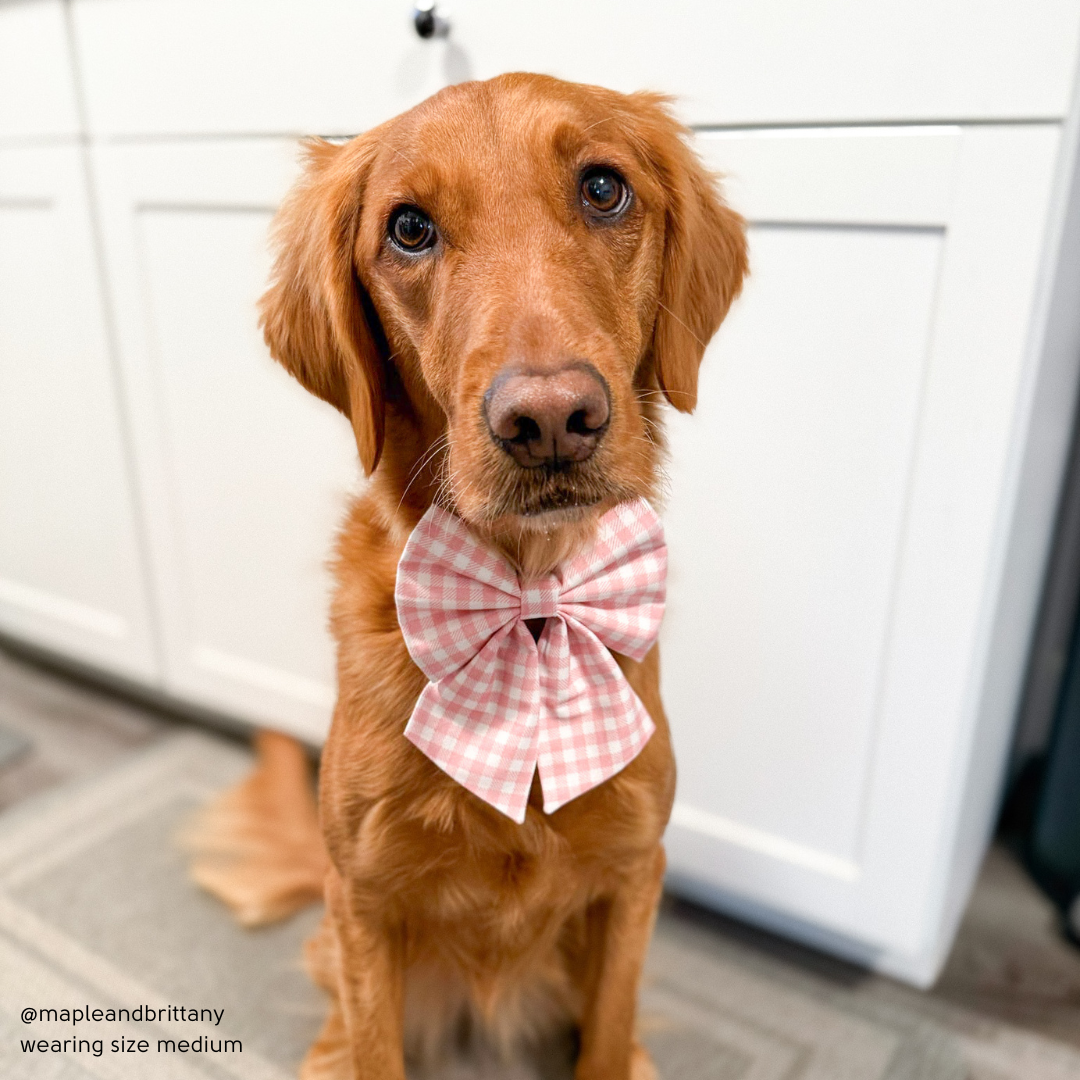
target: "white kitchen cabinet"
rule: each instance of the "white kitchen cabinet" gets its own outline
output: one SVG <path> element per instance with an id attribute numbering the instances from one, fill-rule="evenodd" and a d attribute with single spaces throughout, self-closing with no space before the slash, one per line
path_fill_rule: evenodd
<path id="1" fill-rule="evenodd" d="M 175 696 L 319 742 L 327 729 L 334 699 L 332 651 L 326 624 L 329 580 L 325 564 L 347 491 L 359 474 L 351 428 L 337 413 L 301 390 L 269 357 L 256 324 L 255 302 L 265 287 L 269 270 L 267 231 L 273 212 L 298 169 L 296 143 L 270 140 L 99 147 L 93 161 L 140 481 L 163 647 L 164 685 Z"/>
<path id="2" fill-rule="evenodd" d="M 583 4 L 454 0 L 448 40 L 420 42 L 406 0 L 33 0 L 0 8 L 0 142 L 75 134 L 84 115 L 115 335 L 122 416 L 108 363 L 75 146 L 0 156 L 0 500 L 0 628 L 160 686 L 177 699 L 320 740 L 334 697 L 325 561 L 348 490 L 361 482 L 347 423 L 271 363 L 256 328 L 254 306 L 267 275 L 266 226 L 296 170 L 295 134 L 349 134 L 375 125 L 449 83 L 523 68 L 611 86 L 669 92 L 750 224 L 752 278 L 706 357 L 698 414 L 673 417 L 670 489 L 671 600 L 663 637 L 663 679 L 681 776 L 668 845 L 673 886 L 716 906 L 919 983 L 930 981 L 946 951 L 991 828 L 1068 444 L 1080 362 L 1080 210 L 1076 170 L 1080 0 L 952 0 Z M 31 61 L 64 66 L 66 26 L 78 75 L 44 79 Z M 73 544 L 55 541 L 76 525 L 89 533 Z M 11 95 L 40 82 L 33 106 Z M 13 363 L 31 348 L 48 363 Z M 142 568 L 132 506 L 146 541 Z M 35 469 L 9 466 L 32 452 Z"/>
<path id="3" fill-rule="evenodd" d="M 63 0 L 35 0 L 0 4 L 0 141 L 52 139 L 77 136 L 81 130 L 73 69 L 66 24 L 66 6 Z"/>
<path id="4" fill-rule="evenodd" d="M 136 527 L 136 501 L 122 429 L 117 383 L 111 361 L 98 264 L 94 251 L 81 150 L 76 145 L 0 149 L 0 631 L 143 682 L 157 680 L 157 661 L 146 589 L 146 575 Z"/>
<path id="5" fill-rule="evenodd" d="M 670 503 L 671 595 L 663 636 L 663 687 L 680 767 L 677 801 L 667 842 L 672 873 L 697 895 L 772 914 L 772 925 L 848 936 L 847 953 L 922 983 L 935 976 L 955 929 L 953 895 L 965 896 L 987 837 L 1023 670 L 1023 629 L 1002 673 L 987 671 L 1003 544 L 1016 525 L 1045 539 L 1052 514 L 1016 523 L 1009 481 L 1034 421 L 1027 408 L 1045 358 L 1030 346 L 1061 136 L 1057 124 L 1016 127 L 785 130 L 701 135 L 698 142 L 710 162 L 727 174 L 732 201 L 750 220 L 751 273 L 744 295 L 707 352 L 697 413 L 673 418 Z M 1069 395 L 1041 423 L 1055 425 L 1064 448 L 1071 402 Z M 1030 625 L 1038 590 L 1031 588 L 1027 611 L 1010 615 Z M 975 806 L 978 826 L 961 821 L 961 808 Z"/>
<path id="6" fill-rule="evenodd" d="M 89 130 L 100 135 L 303 133 L 346 134 L 363 130 L 418 102 L 444 84 L 516 70 L 538 71 L 624 90 L 653 89 L 678 96 L 681 112 L 691 123 L 757 125 L 770 123 L 1062 118 L 1069 108 L 1080 39 L 1080 5 L 1074 0 L 890 0 L 873 4 L 838 0 L 796 0 L 657 3 L 653 0 L 585 4 L 572 0 L 512 4 L 501 0 L 457 0 L 445 5 L 452 29 L 447 41 L 419 41 L 411 25 L 412 0 L 73 0 L 73 17 L 86 89 Z"/>

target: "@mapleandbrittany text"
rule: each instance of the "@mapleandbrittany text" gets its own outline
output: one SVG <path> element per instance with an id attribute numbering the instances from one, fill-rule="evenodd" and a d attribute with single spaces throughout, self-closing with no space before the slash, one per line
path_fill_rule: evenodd
<path id="1" fill-rule="evenodd" d="M 69 1008 L 27 1007 L 22 1009 L 20 1017 L 24 1025 L 46 1025 L 45 1029 L 28 1038 L 20 1037 L 21 1051 L 28 1054 L 90 1054 L 99 1058 L 105 1054 L 192 1053 L 243 1053 L 242 1040 L 224 1038 L 220 1031 L 206 1031 L 205 1027 L 218 1028 L 224 1016 L 224 1009 L 186 1007 L 173 1005 L 158 1007 L 141 1005 L 134 1008 L 108 1008 L 84 1006 Z M 128 1029 L 99 1034 L 101 1024 L 152 1024 L 156 1030 L 149 1032 Z M 67 1027 L 75 1028 L 81 1024 L 94 1024 L 93 1037 L 85 1037 L 91 1033 L 66 1032 Z M 180 1024 L 199 1025 L 200 1030 L 190 1032 L 177 1030 Z"/>

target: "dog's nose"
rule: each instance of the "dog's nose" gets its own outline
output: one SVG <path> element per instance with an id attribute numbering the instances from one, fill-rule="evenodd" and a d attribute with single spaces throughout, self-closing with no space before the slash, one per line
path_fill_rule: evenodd
<path id="1" fill-rule="evenodd" d="M 484 412 L 491 434 L 504 451 L 525 467 L 584 461 L 592 454 L 606 430 L 610 416 L 610 400 L 606 382 L 591 364 L 577 363 L 549 372 L 531 372 L 514 369 L 505 370 L 495 378 L 484 397 Z"/>

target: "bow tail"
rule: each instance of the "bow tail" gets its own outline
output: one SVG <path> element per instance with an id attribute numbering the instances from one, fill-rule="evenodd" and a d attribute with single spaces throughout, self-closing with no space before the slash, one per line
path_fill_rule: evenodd
<path id="1" fill-rule="evenodd" d="M 518 621 L 507 626 L 494 635 L 468 664 L 449 676 L 428 684 L 423 690 L 404 733 L 406 738 L 458 783 L 517 822 L 523 822 L 538 754 L 539 677 L 537 651 L 526 627 Z"/>
<path id="2" fill-rule="evenodd" d="M 544 811 L 552 812 L 621 771 L 644 748 L 656 727 L 609 651 L 591 630 L 573 619 L 561 616 L 549 619 L 539 644 L 542 707 L 537 761 L 544 798 Z"/>

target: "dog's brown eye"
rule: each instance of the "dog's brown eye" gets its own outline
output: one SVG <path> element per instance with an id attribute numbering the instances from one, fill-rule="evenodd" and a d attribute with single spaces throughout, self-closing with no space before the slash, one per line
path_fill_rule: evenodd
<path id="1" fill-rule="evenodd" d="M 612 215 L 623 209 L 626 204 L 628 196 L 628 189 L 622 178 L 612 169 L 597 168 L 587 171 L 581 181 L 581 196 L 592 210 L 606 216 Z"/>
<path id="2" fill-rule="evenodd" d="M 395 211 L 389 224 L 389 234 L 396 245 L 405 251 L 414 252 L 427 248 L 434 242 L 436 234 L 434 225 L 430 218 L 416 207 L 404 206 Z"/>

